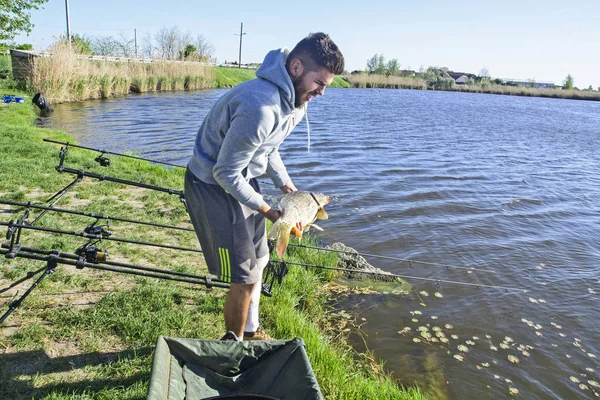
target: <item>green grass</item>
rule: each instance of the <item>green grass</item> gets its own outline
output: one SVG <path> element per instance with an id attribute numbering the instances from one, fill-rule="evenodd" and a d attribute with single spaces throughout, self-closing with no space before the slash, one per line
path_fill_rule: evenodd
<path id="1" fill-rule="evenodd" d="M 254 70 L 250 70 L 241 68 L 233 68 L 217 67 L 215 70 L 215 86 L 219 88 L 227 88 L 235 86 L 240 83 L 256 78 L 256 74 Z M 353 86 L 346 80 L 340 76 L 336 76 L 330 88 L 349 88 Z"/>
<path id="2" fill-rule="evenodd" d="M 226 290 L 217 288 L 211 289 L 166 281 L 59 265 L 56 273 L 46 278 L 0 328 L 0 398 L 23 399 L 141 399 L 145 397 L 150 374 L 153 349 L 158 335 L 214 339 L 223 335 L 222 309 Z M 281 285 L 275 287 L 273 297 L 262 299 L 261 317 L 264 326 L 273 336 L 284 339 L 301 337 L 306 341 L 308 355 L 323 392 L 327 399 L 421 399 L 422 395 L 414 389 L 404 390 L 377 364 L 358 354 L 347 344 L 346 337 L 337 327 L 339 310 L 331 309 L 331 295 L 323 286 L 336 276 L 330 271 L 318 271 L 290 265 L 290 272 Z M 58 173 L 54 168 L 58 162 L 58 146 L 42 142 L 43 137 L 74 142 L 66 133 L 33 127 L 34 113 L 30 102 L 0 106 L 0 198 L 23 201 L 34 200 L 41 202 L 74 179 L 72 175 Z M 187 214 L 176 196 L 104 181 L 100 182 L 85 178 L 56 206 L 120 217 L 189 227 Z M 110 168 L 100 167 L 93 159 L 99 154 L 89 151 L 70 148 L 65 166 L 180 190 L 183 185 L 183 170 L 169 170 L 141 161 L 113 157 Z M 98 245 L 108 249 L 112 259 L 143 265 L 204 275 L 208 273 L 201 257 L 196 254 L 105 241 Z M 159 229 L 112 222 L 113 236 L 192 247 L 198 246 L 194 233 Z M 83 238 L 24 231 L 21 240 L 26 246 L 71 252 L 86 242 Z M 0 288 L 42 267 L 44 263 L 23 259 L 8 260 L 0 257 Z M 79 232 L 94 221 L 90 218 L 49 212 L 36 225 Z M 335 255 L 290 247 L 289 260 L 314 264 L 335 265 Z M 19 217 L 23 210 L 12 209 L 2 213 L 1 221 Z M 15 293 L 3 293 L 1 304 L 6 305 Z M 29 286 L 29 281 L 19 286 L 20 292 Z"/>
<path id="3" fill-rule="evenodd" d="M 347 81 L 344 77 L 339 76 L 335 76 L 333 81 L 331 85 L 328 87 L 333 88 L 352 88 L 352 84 Z"/>
<path id="4" fill-rule="evenodd" d="M 233 87 L 242 82 L 256 78 L 255 70 L 240 68 L 235 68 L 217 67 L 214 69 L 215 75 L 215 87 L 220 88 L 228 88 Z"/>

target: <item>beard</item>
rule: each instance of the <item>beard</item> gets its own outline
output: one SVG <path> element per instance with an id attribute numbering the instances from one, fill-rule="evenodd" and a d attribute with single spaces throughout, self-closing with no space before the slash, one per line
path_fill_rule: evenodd
<path id="1" fill-rule="evenodd" d="M 294 86 L 295 96 L 295 107 L 298 108 L 304 104 L 308 101 L 308 95 L 311 93 L 304 87 L 303 83 L 306 72 L 300 76 L 295 78 L 292 78 L 292 82 Z"/>

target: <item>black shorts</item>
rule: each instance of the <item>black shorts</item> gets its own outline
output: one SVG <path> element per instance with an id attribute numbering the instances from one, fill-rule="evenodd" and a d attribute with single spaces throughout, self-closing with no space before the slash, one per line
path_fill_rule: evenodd
<path id="1" fill-rule="evenodd" d="M 205 183 L 198 179 L 191 171 L 187 170 L 185 176 L 185 185 L 184 189 L 188 212 L 201 246 L 209 271 L 221 281 L 239 284 L 251 284 L 260 281 L 263 268 L 267 263 L 269 254 L 266 233 L 266 222 L 264 217 L 256 211 L 241 204 L 220 186 Z M 248 181 L 259 194 L 260 188 L 255 178 Z"/>

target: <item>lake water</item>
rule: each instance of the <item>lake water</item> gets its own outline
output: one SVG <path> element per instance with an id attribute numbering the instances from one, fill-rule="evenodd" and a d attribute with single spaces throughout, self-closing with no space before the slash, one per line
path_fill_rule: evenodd
<path id="1" fill-rule="evenodd" d="M 416 261 L 411 263 L 390 259 L 366 258 L 375 266 L 397 274 L 430 279 L 434 281 L 408 279 L 414 290 L 408 296 L 389 293 L 351 297 L 344 305 L 358 315 L 364 342 L 404 386 L 417 383 L 436 398 L 510 398 L 510 390 L 518 390 L 517 397 L 532 399 L 580 399 L 600 396 L 600 337 L 600 103 L 448 92 L 362 89 L 328 89 L 324 97 L 310 103 L 311 151 L 307 152 L 305 121 L 282 145 L 282 156 L 296 185 L 302 189 L 323 192 L 337 197 L 328 208 L 330 219 L 319 224 L 326 230 L 319 235 L 324 243 L 340 241 L 363 252 Z M 129 150 L 148 158 L 185 164 L 191 154 L 195 134 L 209 108 L 226 90 L 210 90 L 198 92 L 155 94 L 57 105 L 49 123 L 72 134 L 83 145 L 120 152 Z M 420 337 L 419 327 L 425 327 L 438 343 Z M 522 287 L 527 293 L 483 286 Z M 364 350 L 363 340 L 354 334 L 356 348 Z M 447 281 L 482 285 L 478 288 Z M 466 346 L 470 351 L 460 352 L 458 345 Z"/>

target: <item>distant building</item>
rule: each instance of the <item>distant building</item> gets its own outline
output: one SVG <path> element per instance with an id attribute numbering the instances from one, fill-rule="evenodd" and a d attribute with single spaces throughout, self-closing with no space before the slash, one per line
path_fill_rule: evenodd
<path id="1" fill-rule="evenodd" d="M 467 84 L 469 79 L 467 76 L 468 75 L 461 75 L 459 78 L 455 79 L 455 83 L 458 84 Z"/>
<path id="2" fill-rule="evenodd" d="M 411 77 L 413 77 L 417 75 L 415 70 L 400 70 L 399 73 L 400 76 Z"/>
<path id="3" fill-rule="evenodd" d="M 456 84 L 461 85 L 467 84 L 470 78 L 476 76 L 473 74 L 459 72 L 447 71 L 441 71 L 441 76 L 444 78 L 449 79 L 453 79 Z"/>
<path id="4" fill-rule="evenodd" d="M 541 88 L 560 88 L 560 86 L 555 85 L 553 82 L 545 81 L 526 80 L 512 79 L 503 79 L 504 84 L 513 85 L 528 87 Z"/>

